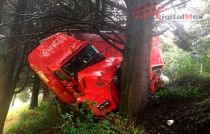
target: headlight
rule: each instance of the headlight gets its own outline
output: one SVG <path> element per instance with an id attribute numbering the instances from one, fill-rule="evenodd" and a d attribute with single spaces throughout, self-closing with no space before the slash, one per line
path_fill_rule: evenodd
<path id="1" fill-rule="evenodd" d="M 116 83 L 120 82 L 119 81 L 117 77 L 118 76 L 114 76 L 113 81 Z"/>
<path id="2" fill-rule="evenodd" d="M 168 84 L 169 82 L 169 77 L 165 76 L 166 75 L 161 75 L 160 77 L 164 82 L 164 84 Z"/>

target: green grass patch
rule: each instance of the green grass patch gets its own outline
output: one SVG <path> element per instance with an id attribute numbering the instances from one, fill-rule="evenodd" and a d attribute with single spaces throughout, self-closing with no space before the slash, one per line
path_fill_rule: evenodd
<path id="1" fill-rule="evenodd" d="M 17 117 L 23 112 L 28 109 L 29 104 L 24 104 L 26 105 L 23 105 L 12 110 L 8 112 L 8 114 L 6 118 L 6 121 L 10 121 Z"/>
<path id="2" fill-rule="evenodd" d="M 186 86 L 181 87 L 177 86 L 174 86 L 164 90 L 159 90 L 161 91 L 156 92 L 156 98 L 159 100 L 174 100 L 189 99 L 193 99 L 201 96 L 205 94 L 203 93 L 202 93 L 199 87 L 195 87 L 188 85 Z"/>
<path id="3" fill-rule="evenodd" d="M 56 113 L 53 107 L 53 104 L 45 103 L 40 103 L 38 107 L 34 110 L 19 110 L 20 114 L 19 116 L 16 116 L 17 120 L 11 124 L 6 128 L 8 129 L 4 130 L 4 134 L 14 134 L 12 133 L 21 134 L 35 134 L 40 133 L 44 131 L 49 128 L 53 127 L 57 122 Z M 16 113 L 17 113 L 15 109 L 13 112 Z M 10 118 L 12 118 L 11 116 Z"/>
<path id="4" fill-rule="evenodd" d="M 94 116 L 93 111 L 90 111 L 86 103 L 83 103 L 83 105 L 81 109 L 81 113 L 80 116 L 75 116 L 77 115 L 73 112 L 62 114 L 60 111 L 61 117 L 61 119 L 59 123 L 55 127 L 57 130 L 60 129 L 60 132 L 55 134 L 65 133 L 68 134 L 143 134 L 145 129 L 137 127 L 139 128 L 137 128 L 135 127 L 133 122 L 128 120 L 128 119 L 121 117 L 118 113 L 116 114 L 111 113 L 101 118 Z"/>

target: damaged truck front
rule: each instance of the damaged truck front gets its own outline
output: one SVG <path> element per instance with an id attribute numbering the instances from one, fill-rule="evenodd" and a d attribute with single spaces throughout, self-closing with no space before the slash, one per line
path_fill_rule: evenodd
<path id="1" fill-rule="evenodd" d="M 75 33 L 73 37 L 72 37 L 62 33 L 58 33 L 51 36 L 46 39 L 35 49 L 31 53 L 28 57 L 28 61 L 30 65 L 35 72 L 40 78 L 54 93 L 60 100 L 61 102 L 69 104 L 72 103 L 76 103 L 79 107 L 79 105 L 87 100 L 91 102 L 95 102 L 96 105 L 88 107 L 95 112 L 93 113 L 98 116 L 103 115 L 117 109 L 120 103 L 119 91 L 118 87 L 120 70 L 122 60 L 122 54 L 121 54 L 112 48 L 96 34 L 78 34 L 77 37 Z M 158 76 L 154 75 L 152 68 L 152 63 L 150 77 L 153 82 L 151 86 L 151 91 L 155 92 L 163 83 Z M 163 65 L 162 57 L 157 59 L 160 60 L 154 68 L 162 67 Z M 91 41 L 81 41 L 87 35 L 86 39 Z M 102 42 L 93 42 L 99 39 Z M 103 45 L 106 49 L 98 47 Z M 109 53 L 112 49 L 113 54 Z M 108 50 L 108 45 L 110 47 Z M 155 86 L 159 84 L 159 86 Z"/>

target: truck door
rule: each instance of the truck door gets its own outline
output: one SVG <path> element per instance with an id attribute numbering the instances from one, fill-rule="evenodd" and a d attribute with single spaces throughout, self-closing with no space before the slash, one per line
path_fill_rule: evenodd
<path id="1" fill-rule="evenodd" d="M 58 69 L 54 71 L 54 74 L 55 76 L 58 80 L 65 88 L 74 98 L 76 98 L 80 97 L 81 92 L 79 91 L 77 85 L 79 84 L 75 84 L 75 80 L 68 77 L 66 75 L 62 70 Z"/>
<path id="2" fill-rule="evenodd" d="M 70 78 L 66 77 L 64 73 L 59 69 L 57 69 L 58 67 L 53 63 L 55 62 L 50 62 L 52 63 L 48 64 L 47 69 L 51 72 L 52 76 L 51 79 L 54 90 L 60 91 L 59 92 L 60 94 L 59 95 L 55 94 L 59 97 L 60 96 L 65 99 L 66 103 L 72 103 L 76 101 L 76 100 L 73 96 L 66 88 L 66 86 L 71 80 Z"/>

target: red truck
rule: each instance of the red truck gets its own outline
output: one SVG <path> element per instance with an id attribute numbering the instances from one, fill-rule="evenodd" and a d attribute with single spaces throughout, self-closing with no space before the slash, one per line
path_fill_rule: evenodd
<path id="1" fill-rule="evenodd" d="M 118 86 L 120 78 L 120 69 L 122 60 L 122 54 L 116 50 L 102 39 L 99 35 L 90 33 L 72 32 L 71 36 L 63 33 L 58 33 L 51 36 L 47 38 L 36 48 L 32 51 L 28 57 L 28 61 L 30 65 L 35 72 L 40 78 L 52 91 L 59 98 L 61 102 L 69 104 L 70 103 L 75 103 L 79 106 L 85 101 L 95 102 L 98 105 L 94 106 L 90 106 L 90 109 L 93 110 L 96 116 L 104 115 L 118 108 L 120 101 Z M 163 80 L 161 80 L 159 76 L 154 73 L 154 70 L 157 70 L 163 67 L 163 60 L 161 50 L 160 42 L 158 37 L 153 37 L 150 64 L 151 62 L 151 71 L 150 75 L 151 83 L 151 91 L 154 92 L 163 84 Z M 106 35 L 116 39 L 116 36 L 107 32 Z M 123 46 L 115 42 L 112 43 L 116 44 L 118 47 L 123 48 Z M 123 35 L 118 35 L 122 38 L 124 38 Z"/>

